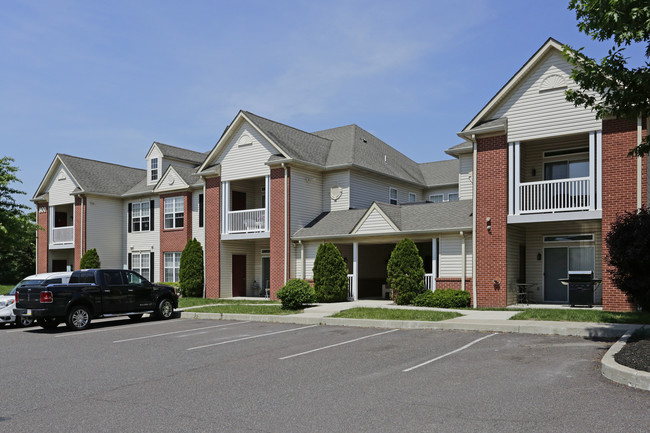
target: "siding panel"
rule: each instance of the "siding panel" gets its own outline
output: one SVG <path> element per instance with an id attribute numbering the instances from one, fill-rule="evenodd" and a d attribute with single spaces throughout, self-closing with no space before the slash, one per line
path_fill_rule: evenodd
<path id="1" fill-rule="evenodd" d="M 124 203 L 118 199 L 111 199 L 100 197 L 89 197 L 87 203 L 87 225 L 85 234 L 86 238 L 86 249 L 96 248 L 103 268 L 121 268 L 126 262 L 126 256 L 122 244 L 123 234 L 125 227 L 123 216 Z"/>
<path id="2" fill-rule="evenodd" d="M 291 169 L 291 186 L 290 190 L 291 196 L 291 201 L 290 232 L 292 235 L 319 215 L 322 211 L 322 207 L 323 201 L 321 196 L 323 189 L 322 177 L 319 173 L 293 168 Z"/>
<path id="3" fill-rule="evenodd" d="M 270 174 L 270 168 L 265 164 L 271 155 L 280 153 L 252 127 L 248 124 L 244 124 L 233 136 L 230 141 L 220 155 L 215 163 L 222 165 L 221 171 L 222 181 L 265 176 Z M 241 145 L 244 141 L 251 144 Z"/>

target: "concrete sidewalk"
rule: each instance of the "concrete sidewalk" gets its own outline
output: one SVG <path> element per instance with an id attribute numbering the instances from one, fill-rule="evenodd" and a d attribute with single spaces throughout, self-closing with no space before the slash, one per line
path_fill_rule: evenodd
<path id="1" fill-rule="evenodd" d="M 361 300 L 357 301 L 315 305 L 298 314 L 286 315 L 259 315 L 216 313 L 194 313 L 191 308 L 182 310 L 182 318 L 258 321 L 263 322 L 325 325 L 401 329 L 423 329 L 513 333 L 571 336 L 587 338 L 604 338 L 609 339 L 620 338 L 619 342 L 611 347 L 602 360 L 602 373 L 611 380 L 640 389 L 650 390 L 650 373 L 630 369 L 616 363 L 613 357 L 624 345 L 628 336 L 643 325 L 609 324 L 586 322 L 563 322 L 520 320 L 508 320 L 520 311 L 501 311 L 432 309 L 438 311 L 454 311 L 463 315 L 459 317 L 439 322 L 334 318 L 330 316 L 344 310 L 358 307 L 379 308 L 431 310 L 425 307 L 399 306 L 388 300 Z"/>

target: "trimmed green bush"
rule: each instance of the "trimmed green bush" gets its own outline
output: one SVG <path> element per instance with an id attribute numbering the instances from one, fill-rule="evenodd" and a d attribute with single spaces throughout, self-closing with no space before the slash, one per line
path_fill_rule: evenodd
<path id="1" fill-rule="evenodd" d="M 339 302 L 346 301 L 348 292 L 347 267 L 340 252 L 333 243 L 329 242 L 320 245 L 317 251 L 313 267 L 314 283 L 314 288 L 317 300 L 322 303 Z"/>
<path id="2" fill-rule="evenodd" d="M 450 289 L 439 289 L 434 292 L 427 291 L 417 296 L 413 301 L 413 305 L 417 306 L 443 308 L 466 308 L 470 306 L 471 296 L 469 292 L 460 290 Z"/>
<path id="3" fill-rule="evenodd" d="M 203 296 L 204 275 L 203 258 L 203 251 L 200 242 L 194 238 L 188 241 L 181 255 L 179 271 L 179 285 L 182 296 L 199 297 Z"/>
<path id="4" fill-rule="evenodd" d="M 290 279 L 277 293 L 277 297 L 281 300 L 283 309 L 295 310 L 300 309 L 306 304 L 315 302 L 316 297 L 313 287 L 305 281 L 300 279 Z"/>
<path id="5" fill-rule="evenodd" d="M 80 269 L 97 269 L 101 268 L 101 264 L 99 256 L 95 248 L 86 251 L 83 255 L 80 261 Z"/>
<path id="6" fill-rule="evenodd" d="M 423 265 L 423 261 L 414 242 L 409 239 L 402 239 L 396 246 L 392 252 L 387 267 L 387 281 L 393 292 L 393 299 L 396 304 L 401 305 L 406 305 L 411 304 L 415 297 L 424 291 L 424 279 L 425 271 Z"/>

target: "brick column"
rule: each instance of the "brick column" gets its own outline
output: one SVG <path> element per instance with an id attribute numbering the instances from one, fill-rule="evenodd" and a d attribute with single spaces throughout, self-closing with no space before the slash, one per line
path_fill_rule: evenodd
<path id="1" fill-rule="evenodd" d="M 204 201 L 205 217 L 205 243 L 204 247 L 205 261 L 205 290 L 207 298 L 220 298 L 220 253 L 221 225 L 221 177 L 205 178 L 206 185 Z"/>
<path id="2" fill-rule="evenodd" d="M 160 219 L 159 223 L 160 231 L 160 255 L 159 259 L 160 267 L 160 281 L 164 281 L 164 252 L 182 252 L 189 240 L 192 239 L 192 215 L 191 211 L 192 195 L 190 191 L 180 193 L 179 192 L 166 194 L 160 196 Z M 184 197 L 184 219 L 182 228 L 164 229 L 164 199 L 168 197 L 178 197 L 180 196 Z"/>
<path id="3" fill-rule="evenodd" d="M 48 202 L 40 202 L 36 204 L 37 210 L 37 224 L 45 230 L 38 230 L 37 239 L 37 259 L 38 257 L 36 272 L 39 273 L 43 273 L 48 272 L 49 233 L 49 207 Z M 44 208 L 44 212 L 40 210 Z"/>
<path id="4" fill-rule="evenodd" d="M 477 303 L 479 307 L 505 307 L 507 303 L 507 238 L 508 188 L 508 143 L 505 135 L 495 137 L 479 138 L 477 144 L 477 170 L 475 174 L 477 189 L 477 251 L 475 252 L 477 289 Z M 486 218 L 491 220 L 491 228 L 488 232 Z"/>
<path id="5" fill-rule="evenodd" d="M 612 268 L 607 262 L 608 251 L 605 238 L 618 214 L 628 211 L 635 211 L 637 207 L 637 157 L 627 157 L 628 152 L 637 144 L 637 127 L 636 122 L 612 119 L 603 121 L 602 142 L 602 159 L 603 163 L 602 172 L 602 234 L 602 277 L 603 309 L 609 311 L 632 311 L 636 309 L 634 304 L 629 302 L 626 295 L 615 287 L 609 273 Z M 647 161 L 643 162 L 643 198 L 647 193 Z M 646 135 L 645 128 L 642 136 Z"/>
<path id="6" fill-rule="evenodd" d="M 86 197 L 76 195 L 74 205 L 74 265 L 73 269 L 80 269 L 80 260 L 87 248 L 86 241 L 87 227 L 86 223 L 87 207 L 87 201 Z"/>
<path id="7" fill-rule="evenodd" d="M 277 299 L 276 293 L 285 283 L 284 277 L 286 268 L 287 280 L 290 276 L 289 260 L 285 261 L 285 248 L 288 248 L 289 233 L 285 233 L 285 217 L 286 219 L 287 232 L 290 228 L 290 216 L 285 214 L 285 201 L 284 180 L 285 172 L 284 168 L 273 168 L 270 174 L 270 266 L 270 293 L 272 299 Z M 290 200 L 290 170 L 288 167 L 287 172 L 287 200 Z M 287 202 L 287 208 L 290 212 L 290 202 Z M 286 252 L 287 259 L 289 257 L 288 252 Z"/>

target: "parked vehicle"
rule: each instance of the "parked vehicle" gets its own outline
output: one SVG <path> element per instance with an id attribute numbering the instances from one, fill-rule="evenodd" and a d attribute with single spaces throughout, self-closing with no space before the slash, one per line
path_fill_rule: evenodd
<path id="1" fill-rule="evenodd" d="M 168 319 L 173 316 L 174 308 L 178 308 L 178 295 L 173 287 L 153 284 L 137 273 L 129 270 L 115 269 L 91 269 L 73 271 L 68 284 L 56 284 L 45 287 L 28 285 L 17 289 L 15 296 L 16 305 L 15 316 L 36 319 L 38 324 L 45 329 L 55 328 L 64 320 L 69 330 L 82 330 L 87 328 L 93 318 L 126 315 L 135 320 L 140 319 L 144 313 L 149 313 L 160 319 Z"/>
<path id="2" fill-rule="evenodd" d="M 32 326 L 34 318 L 26 316 L 17 321 L 14 313 L 15 305 L 15 293 L 18 288 L 31 285 L 36 286 L 46 286 L 50 284 L 65 284 L 69 282 L 72 272 L 56 272 L 52 273 L 44 273 L 27 276 L 22 280 L 6 295 L 0 295 L 0 325 L 13 323 L 20 327 Z"/>

